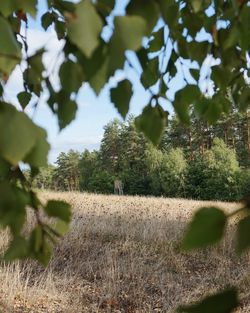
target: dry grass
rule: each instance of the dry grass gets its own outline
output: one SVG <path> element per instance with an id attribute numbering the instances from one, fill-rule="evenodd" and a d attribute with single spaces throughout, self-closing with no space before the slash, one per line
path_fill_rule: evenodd
<path id="1" fill-rule="evenodd" d="M 2 306 L 1 312 L 73 312 L 123 312 L 127 313 L 160 312 L 173 312 L 174 308 L 181 303 L 191 301 L 199 298 L 208 292 L 212 292 L 226 285 L 235 283 L 240 284 L 240 295 L 242 299 L 242 307 L 236 312 L 250 312 L 250 279 L 249 275 L 250 263 L 247 256 L 238 257 L 234 255 L 233 233 L 233 226 L 228 230 L 226 238 L 219 246 L 190 254 L 185 254 L 180 252 L 177 244 L 187 221 L 198 207 L 205 205 L 205 202 L 157 198 L 105 196 L 74 193 L 43 193 L 42 197 L 46 199 L 54 197 L 66 200 L 71 203 L 74 210 L 74 215 L 70 231 L 61 241 L 56 248 L 54 257 L 46 269 L 42 268 L 34 262 L 3 264 L 0 270 L 1 285 L 0 290 L 0 302 Z M 229 212 L 238 206 L 237 204 L 215 203 Z M 2 246 L 7 243 L 7 234 L 1 234 Z"/>

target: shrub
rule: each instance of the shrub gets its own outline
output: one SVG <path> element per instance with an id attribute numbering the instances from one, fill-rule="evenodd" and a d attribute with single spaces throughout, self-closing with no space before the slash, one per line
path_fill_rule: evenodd
<path id="1" fill-rule="evenodd" d="M 190 164 L 188 172 L 188 194 L 192 197 L 207 200 L 217 199 L 218 200 L 238 200 L 241 195 L 241 187 L 239 183 L 239 178 L 242 173 L 237 160 L 235 151 L 227 147 L 223 140 L 215 138 L 211 149 L 207 151 Z"/>

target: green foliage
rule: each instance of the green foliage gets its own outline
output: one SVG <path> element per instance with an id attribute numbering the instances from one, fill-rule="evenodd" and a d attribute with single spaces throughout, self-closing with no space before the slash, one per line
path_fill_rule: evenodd
<path id="1" fill-rule="evenodd" d="M 70 222 L 71 214 L 70 209 L 70 205 L 63 201 L 59 201 L 52 200 L 48 201 L 45 207 L 45 211 L 49 217 L 57 217 L 65 222 Z"/>
<path id="2" fill-rule="evenodd" d="M 31 99 L 31 94 L 25 91 L 21 92 L 17 95 L 19 102 L 23 109 L 24 110 L 29 103 Z"/>
<path id="3" fill-rule="evenodd" d="M 237 248 L 240 253 L 250 247 L 250 236 L 249 232 L 250 222 L 250 216 L 248 216 L 240 221 L 238 226 L 237 233 L 237 244 L 238 244 Z"/>
<path id="4" fill-rule="evenodd" d="M 13 165 L 17 165 L 19 161 L 23 160 L 30 154 L 32 154 L 27 161 L 29 164 L 36 166 L 36 163 L 39 163 L 39 166 L 46 164 L 47 155 L 49 147 L 46 140 L 46 135 L 45 131 L 40 128 L 33 123 L 24 113 L 18 111 L 13 107 L 6 103 L 0 103 L 0 123 L 2 127 L 5 131 L 0 133 L 0 153 L 3 158 L 8 161 Z M 38 149 L 40 153 L 36 153 Z M 18 132 L 16 131 L 18 128 Z"/>
<path id="5" fill-rule="evenodd" d="M 210 200 L 208 199 L 232 200 L 237 200 L 241 198 L 244 192 L 239 181 L 243 173 L 238 164 L 235 151 L 227 147 L 223 141 L 215 137 L 212 147 L 208 150 L 198 159 L 193 160 L 190 165 L 188 175 L 189 184 L 188 189 L 192 197 Z"/>
<path id="6" fill-rule="evenodd" d="M 79 164 L 80 178 L 80 182 L 79 180 L 81 190 L 90 191 L 91 191 L 91 180 L 94 173 L 99 166 L 100 166 L 98 158 L 98 154 L 96 151 L 92 152 L 87 151 L 86 149 L 81 156 Z"/>
<path id="7" fill-rule="evenodd" d="M 99 151 L 90 152 L 86 150 L 81 154 L 71 151 L 61 154 L 58 159 L 58 165 L 55 170 L 49 171 L 53 178 L 46 178 L 46 172 L 38 174 L 36 183 L 39 188 L 48 188 L 64 190 L 79 190 L 106 193 L 113 193 L 113 188 L 104 186 L 102 191 L 101 183 L 97 189 L 92 187 L 97 184 L 97 172 L 103 170 L 111 176 L 114 184 L 114 177 L 122 180 L 125 194 L 156 195 L 156 196 L 179 197 L 198 199 L 223 200 L 239 200 L 249 191 L 250 177 L 248 172 L 239 167 L 234 150 L 228 148 L 222 140 L 215 138 L 211 147 L 205 151 L 193 153 L 194 158 L 190 160 L 190 152 L 185 146 L 189 131 L 185 128 L 180 128 L 180 132 L 175 133 L 176 138 L 171 136 L 166 142 L 161 143 L 158 148 L 148 142 L 144 135 L 136 129 L 134 118 L 130 116 L 127 123 L 114 120 L 108 123 L 104 128 L 104 135 Z M 184 148 L 176 147 L 175 140 L 180 145 Z M 48 187 L 43 183 L 47 179 Z M 91 184 L 94 178 L 95 183 Z M 169 133 L 173 131 L 169 128 Z M 75 159 L 71 157 L 75 154 Z M 110 179 L 108 185 L 111 186 Z"/>
<path id="8" fill-rule="evenodd" d="M 222 211 L 215 207 L 205 207 L 200 209 L 195 214 L 187 230 L 182 244 L 184 249 L 191 250 L 189 249 L 198 248 L 213 244 L 219 240 L 220 240 L 223 235 L 226 222 L 226 216 Z"/>
<path id="9" fill-rule="evenodd" d="M 53 176 L 52 179 L 54 187 L 58 190 L 69 190 L 67 191 L 79 190 L 79 178 L 80 176 L 79 169 L 80 153 L 72 150 L 70 150 L 67 154 L 63 152 L 59 154 L 59 155 L 56 162 L 57 166 L 53 172 Z"/>
<path id="10" fill-rule="evenodd" d="M 218 293 L 214 295 L 211 295 L 207 297 L 200 302 L 196 304 L 193 305 L 180 307 L 178 310 L 179 313 L 208 313 L 212 312 L 217 313 L 229 313 L 233 312 L 235 308 L 239 305 L 239 302 L 237 292 L 235 288 L 231 288 Z"/>
<path id="11" fill-rule="evenodd" d="M 102 29 L 102 22 L 100 17 L 97 13 L 93 5 L 90 0 L 85 0 L 87 1 L 83 1 L 76 5 L 75 13 L 68 17 L 68 35 L 71 42 L 75 44 L 86 57 L 90 57 L 94 51 L 97 47 L 99 42 L 98 38 Z"/>
<path id="12" fill-rule="evenodd" d="M 28 1 L 22 0 L 14 0 L 12 1 L 5 1 L 1 3 L 0 8 L 1 13 L 5 16 L 9 16 L 14 12 L 20 10 L 21 10 L 30 14 L 34 17 L 35 17 L 36 13 L 37 0 L 31 0 L 27 2 Z"/>
<path id="13" fill-rule="evenodd" d="M 129 80 L 125 80 L 121 82 L 119 82 L 117 87 L 113 89 L 111 89 L 111 99 L 118 111 L 124 119 L 125 119 L 129 109 L 129 104 L 132 93 L 132 88 L 131 84 Z"/>
<path id="14" fill-rule="evenodd" d="M 110 174 L 108 171 L 104 170 L 95 170 L 91 178 L 91 180 L 89 184 L 89 191 L 96 193 L 100 193 L 107 194 L 113 193 L 114 187 L 114 176 L 110 175 Z"/>
<path id="15" fill-rule="evenodd" d="M 185 191 L 187 163 L 184 157 L 182 150 L 179 148 L 175 149 L 171 149 L 161 154 L 156 152 L 159 158 L 157 161 L 158 164 L 156 164 L 151 172 L 151 187 L 154 193 L 159 195 L 163 195 L 169 197 L 184 197 Z M 151 166 L 155 163 L 151 163 L 153 160 L 151 155 L 150 162 Z"/>
<path id="16" fill-rule="evenodd" d="M 12 30 L 10 25 L 9 24 L 6 19 L 1 16 L 0 19 L 0 25 L 1 41 L 2 43 L 0 47 L 0 71 L 6 75 L 9 75 L 17 64 L 21 61 L 21 50 L 15 38 Z"/>
<path id="17" fill-rule="evenodd" d="M 159 141 L 166 125 L 167 115 L 165 111 L 163 110 L 161 106 L 157 105 L 153 108 L 152 105 L 147 105 L 149 106 L 145 107 L 141 115 L 140 116 L 136 118 L 135 122 L 138 129 L 143 132 L 148 139 L 149 139 L 156 145 Z"/>

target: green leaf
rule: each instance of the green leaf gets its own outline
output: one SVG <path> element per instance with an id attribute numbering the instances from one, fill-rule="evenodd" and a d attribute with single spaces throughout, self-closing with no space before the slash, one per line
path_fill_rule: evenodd
<path id="1" fill-rule="evenodd" d="M 65 222 L 61 220 L 58 220 L 55 226 L 55 231 L 61 236 L 65 235 L 69 230 L 70 226 L 68 222 Z"/>
<path id="2" fill-rule="evenodd" d="M 22 259 L 27 257 L 28 255 L 28 243 L 26 239 L 20 236 L 15 236 L 12 241 L 11 241 L 7 250 L 5 253 L 4 258 L 5 260 L 10 261 L 17 259 Z"/>
<path id="3" fill-rule="evenodd" d="M 178 3 L 175 2 L 175 0 L 168 1 L 162 0 L 160 0 L 160 4 L 161 12 L 162 15 L 164 20 L 171 30 L 178 21 L 179 13 L 179 7 Z"/>
<path id="4" fill-rule="evenodd" d="M 39 262 L 45 266 L 47 266 L 51 258 L 52 252 L 52 247 L 45 236 L 45 233 L 41 226 L 37 226 L 32 232 L 29 241 L 29 252 L 30 256 L 39 261 Z"/>
<path id="5" fill-rule="evenodd" d="M 131 50 L 135 51 L 139 49 L 141 46 L 143 36 L 146 34 L 146 21 L 142 18 L 138 16 L 117 16 L 114 21 L 115 31 L 114 29 L 114 34 L 111 41 L 113 47 L 117 48 L 118 51 L 120 48 L 124 50 Z M 120 46 L 115 46 L 118 45 Z"/>
<path id="6" fill-rule="evenodd" d="M 212 124 L 217 121 L 220 117 L 223 110 L 222 104 L 221 102 L 217 102 L 215 97 L 211 98 L 207 98 L 203 97 L 201 99 L 197 100 L 194 107 L 195 109 L 195 111 L 198 115 L 199 116 L 203 118 L 211 124 Z"/>
<path id="7" fill-rule="evenodd" d="M 211 31 L 212 25 L 210 21 L 210 28 L 208 28 L 208 24 L 207 19 L 204 20 L 201 16 L 200 14 L 196 14 L 192 12 L 191 11 L 189 6 L 186 6 L 182 11 L 182 15 L 183 23 L 187 29 L 190 36 L 195 39 L 197 34 L 202 28 L 203 27 L 207 27 L 209 32 Z"/>
<path id="8" fill-rule="evenodd" d="M 0 72 L 2 72 L 5 74 L 9 75 L 17 64 L 21 61 L 21 50 L 19 45 L 14 35 L 11 27 L 7 20 L 1 16 L 0 17 L 0 43 L 1 41 L 0 50 Z M 9 1 L 5 1 L 3 2 L 7 2 Z"/>
<path id="9" fill-rule="evenodd" d="M 124 119 L 125 119 L 129 109 L 129 105 L 132 94 L 132 85 L 130 81 L 126 79 L 125 81 L 119 82 L 117 87 L 111 89 L 111 100 L 115 105 L 118 111 Z"/>
<path id="10" fill-rule="evenodd" d="M 234 310 L 239 304 L 239 302 L 237 294 L 237 290 L 235 288 L 231 288 L 226 290 L 225 290 L 213 295 L 208 296 L 205 298 L 200 302 L 196 304 L 188 306 L 185 306 L 178 308 L 177 312 L 182 313 L 232 313 Z"/>
<path id="11" fill-rule="evenodd" d="M 141 49 L 136 52 L 136 55 L 143 71 L 146 69 L 149 61 L 148 56 L 148 51 L 144 48 L 142 47 Z"/>
<path id="12" fill-rule="evenodd" d="M 1 127 L 4 131 L 0 132 L 0 155 L 12 164 L 15 165 L 20 161 L 24 159 L 26 155 L 30 152 L 35 145 L 38 138 L 37 135 L 37 126 L 22 112 L 17 111 L 15 108 L 8 104 L 4 103 L 0 103 L 0 123 Z"/>
<path id="13" fill-rule="evenodd" d="M 80 65 L 70 60 L 68 60 L 62 64 L 60 68 L 59 74 L 62 87 L 63 90 L 69 93 L 76 92 L 78 91 L 82 84 L 84 79 L 84 75 L 82 69 Z"/>
<path id="14" fill-rule="evenodd" d="M 166 94 L 168 89 L 165 82 L 163 78 L 162 79 L 160 86 L 159 95 L 160 96 L 164 98 L 166 98 Z"/>
<path id="15" fill-rule="evenodd" d="M 43 230 L 41 226 L 39 225 L 33 229 L 33 230 L 30 236 L 29 244 L 29 248 L 30 252 L 34 254 L 39 253 L 42 247 L 43 237 Z"/>
<path id="16" fill-rule="evenodd" d="M 75 14 L 69 21 L 68 26 L 68 34 L 70 41 L 76 45 L 86 56 L 86 57 L 90 57 L 99 44 L 99 36 L 103 26 L 101 18 L 99 17 L 93 4 L 89 0 L 85 0 L 77 4 Z"/>
<path id="17" fill-rule="evenodd" d="M 29 204 L 29 198 L 27 193 L 21 189 L 10 184 L 6 182 L 0 182 L 0 195 L 1 193 L 0 202 L 0 223 L 3 228 L 9 226 L 13 234 L 19 234 L 24 224 L 26 216 L 26 211 L 25 207 Z"/>
<path id="18" fill-rule="evenodd" d="M 189 113 L 189 109 L 190 105 L 195 103 L 200 97 L 200 93 L 199 88 L 195 85 L 187 85 L 186 87 L 176 92 L 174 103 L 174 107 L 179 118 L 181 122 L 185 124 L 189 124 L 190 120 Z"/>
<path id="19" fill-rule="evenodd" d="M 47 12 L 41 17 L 41 22 L 42 26 L 46 32 L 47 28 L 48 30 L 48 27 L 52 25 L 52 24 L 55 20 L 55 13 Z"/>
<path id="20" fill-rule="evenodd" d="M 207 56 L 208 52 L 208 48 L 209 46 L 208 42 L 197 42 L 193 41 L 187 44 L 188 54 L 190 58 L 194 61 L 197 61 L 200 66 L 201 66 Z"/>
<path id="21" fill-rule="evenodd" d="M 238 223 L 237 232 L 237 249 L 239 253 L 242 253 L 244 250 L 249 249 L 250 245 L 250 216 L 247 216 Z"/>
<path id="22" fill-rule="evenodd" d="M 142 114 L 138 117 L 135 119 L 135 123 L 138 130 L 143 132 L 148 139 L 154 144 L 157 145 L 160 141 L 162 135 L 167 122 L 167 113 L 163 110 L 161 106 L 157 104 L 155 107 L 150 106 L 152 105 L 147 105 L 143 110 Z"/>
<path id="23" fill-rule="evenodd" d="M 238 43 L 240 36 L 240 32 L 238 26 L 239 25 L 235 25 L 228 30 L 229 34 L 228 34 L 226 39 L 223 43 L 222 46 L 224 50 L 226 50 L 234 46 Z"/>
<path id="24" fill-rule="evenodd" d="M 76 4 L 71 2 L 72 1 L 65 0 L 67 1 L 61 0 L 53 0 L 53 6 L 64 15 L 64 14 L 71 13 L 75 14 L 76 6 Z"/>
<path id="25" fill-rule="evenodd" d="M 60 40 L 64 38 L 65 38 L 66 28 L 65 22 L 60 21 L 56 20 L 55 25 L 55 30 L 57 34 L 58 40 Z"/>
<path id="26" fill-rule="evenodd" d="M 212 68 L 212 72 L 211 77 L 215 83 L 216 86 L 220 88 L 220 90 L 225 90 L 228 86 L 232 77 L 232 73 L 229 68 L 221 66 L 216 66 Z"/>
<path id="27" fill-rule="evenodd" d="M 9 178 L 7 177 L 10 175 L 11 171 L 11 166 L 7 161 L 0 157 L 0 181 L 2 181 Z"/>
<path id="28" fill-rule="evenodd" d="M 37 0 L 12 0 L 10 1 L 1 1 L 0 4 L 0 12 L 6 17 L 19 10 L 21 10 L 26 13 L 28 13 L 34 17 L 36 16 L 37 8 Z"/>
<path id="29" fill-rule="evenodd" d="M 39 96 L 42 89 L 42 81 L 43 79 L 42 74 L 44 70 L 42 59 L 44 51 L 43 49 L 39 50 L 35 54 L 28 58 L 28 62 L 29 66 L 25 71 L 23 75 L 24 79 L 26 82 L 31 92 L 33 92 L 38 96 Z"/>
<path id="30" fill-rule="evenodd" d="M 107 83 L 109 75 L 108 76 L 109 59 L 108 52 L 108 48 L 105 43 L 101 41 L 99 46 L 94 52 L 91 57 L 92 58 L 87 58 L 81 54 L 78 54 L 77 56 L 86 80 L 87 81 L 88 81 L 91 87 L 92 87 L 96 94 L 99 94 L 104 85 Z"/>
<path id="31" fill-rule="evenodd" d="M 167 67 L 167 71 L 170 75 L 171 78 L 172 76 L 172 78 L 176 75 L 177 71 L 177 68 L 175 64 L 175 61 L 172 59 L 175 59 L 171 57 L 169 60 Z"/>
<path id="32" fill-rule="evenodd" d="M 60 219 L 65 222 L 69 223 L 71 218 L 71 208 L 69 204 L 63 201 L 60 201 L 50 200 L 44 209 L 48 216 L 52 217 L 56 217 Z"/>
<path id="33" fill-rule="evenodd" d="M 249 86 L 246 86 L 243 90 L 240 96 L 239 102 L 240 110 L 242 111 L 246 111 L 250 106 L 250 90 Z"/>
<path id="34" fill-rule="evenodd" d="M 20 32 L 21 22 L 19 18 L 12 15 L 13 16 L 9 16 L 8 19 L 8 21 L 11 27 L 13 32 L 15 33 L 19 33 Z"/>
<path id="35" fill-rule="evenodd" d="M 149 47 L 149 51 L 151 52 L 155 52 L 159 51 L 163 48 L 164 44 L 164 26 L 157 31 L 157 32 L 152 34 L 154 37 L 152 41 L 150 41 Z"/>
<path id="36" fill-rule="evenodd" d="M 32 96 L 29 92 L 23 91 L 24 92 L 20 92 L 17 96 L 18 99 L 20 104 L 21 105 L 23 109 L 25 109 L 27 105 L 28 105 L 30 101 Z"/>
<path id="37" fill-rule="evenodd" d="M 97 0 L 96 6 L 98 11 L 102 14 L 104 18 L 105 18 L 110 14 L 113 9 L 115 5 L 115 0 Z"/>
<path id="38" fill-rule="evenodd" d="M 195 13 L 199 12 L 202 8 L 202 1 L 198 0 L 191 0 L 191 4 Z"/>
<path id="39" fill-rule="evenodd" d="M 200 73 L 200 69 L 191 69 L 193 68 L 189 69 L 190 73 L 195 80 L 198 81 L 199 81 Z"/>
<path id="40" fill-rule="evenodd" d="M 225 226 L 227 221 L 226 216 L 223 211 L 215 207 L 205 207 L 198 210 L 195 214 L 191 222 L 188 226 L 185 236 L 182 243 L 182 247 L 187 250 L 203 247 L 213 244 L 220 240 L 223 235 Z"/>
<path id="41" fill-rule="evenodd" d="M 239 28 L 240 32 L 239 36 L 240 36 L 239 40 L 241 49 L 245 52 L 249 51 L 250 46 L 249 39 L 250 20 L 250 10 L 249 6 L 245 5 L 241 8 L 240 24 Z"/>
<path id="42" fill-rule="evenodd" d="M 47 135 L 46 131 L 41 128 L 37 128 L 36 130 L 37 136 L 37 138 L 36 143 L 34 147 L 26 157 L 25 156 L 24 162 L 28 163 L 32 166 L 35 167 L 39 167 L 46 166 L 47 164 L 47 159 L 50 146 L 47 141 Z"/>
<path id="43" fill-rule="evenodd" d="M 41 262 L 44 266 L 47 266 L 52 256 L 53 248 L 50 242 L 43 240 L 41 251 L 39 254 L 36 254 L 36 259 Z"/>
<path id="44" fill-rule="evenodd" d="M 76 102 L 70 99 L 69 100 L 68 94 L 63 91 L 59 92 L 56 97 L 58 106 L 57 112 L 60 130 L 66 127 L 75 117 L 77 109 L 77 105 Z"/>
<path id="45" fill-rule="evenodd" d="M 142 73 L 141 77 L 141 81 L 143 85 L 145 88 L 146 89 L 156 84 L 158 80 L 160 75 L 159 72 L 159 61 L 158 57 L 155 58 L 150 60 L 148 63 L 146 68 Z"/>
<path id="46" fill-rule="evenodd" d="M 115 70 L 122 67 L 125 59 L 124 54 L 126 50 L 130 50 L 137 51 L 141 46 L 143 37 L 146 33 L 147 26 L 146 22 L 142 17 L 138 16 L 116 16 L 114 22 L 114 26 L 115 26 L 113 35 L 111 39 L 109 47 L 110 61 L 110 73 L 113 74 Z"/>
<path id="47" fill-rule="evenodd" d="M 156 1 L 152 0 L 146 0 L 148 1 L 142 0 L 131 0 L 126 10 L 128 15 L 137 16 L 142 17 L 147 23 L 147 33 L 145 34 L 149 35 L 156 24 L 159 18 L 160 10 L 159 11 L 159 6 Z"/>

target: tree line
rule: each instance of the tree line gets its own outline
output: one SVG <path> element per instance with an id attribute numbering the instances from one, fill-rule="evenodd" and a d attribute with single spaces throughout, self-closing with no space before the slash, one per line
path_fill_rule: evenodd
<path id="1" fill-rule="evenodd" d="M 250 187 L 249 115 L 235 110 L 223 117 L 215 126 L 197 119 L 194 113 L 191 114 L 191 121 L 189 126 L 182 126 L 175 115 L 170 120 L 158 148 L 151 144 L 142 133 L 137 130 L 134 117 L 130 116 L 126 122 L 122 122 L 116 119 L 108 123 L 104 128 L 104 133 L 99 151 L 90 151 L 86 150 L 82 153 L 71 150 L 67 153 L 61 152 L 57 158 L 56 165 L 42 168 L 39 175 L 33 180 L 34 187 L 48 189 L 66 191 L 83 191 L 109 194 L 114 192 L 114 182 L 116 178 L 122 180 L 125 194 L 132 195 L 147 195 L 192 198 L 196 199 L 237 200 L 241 199 Z"/>

